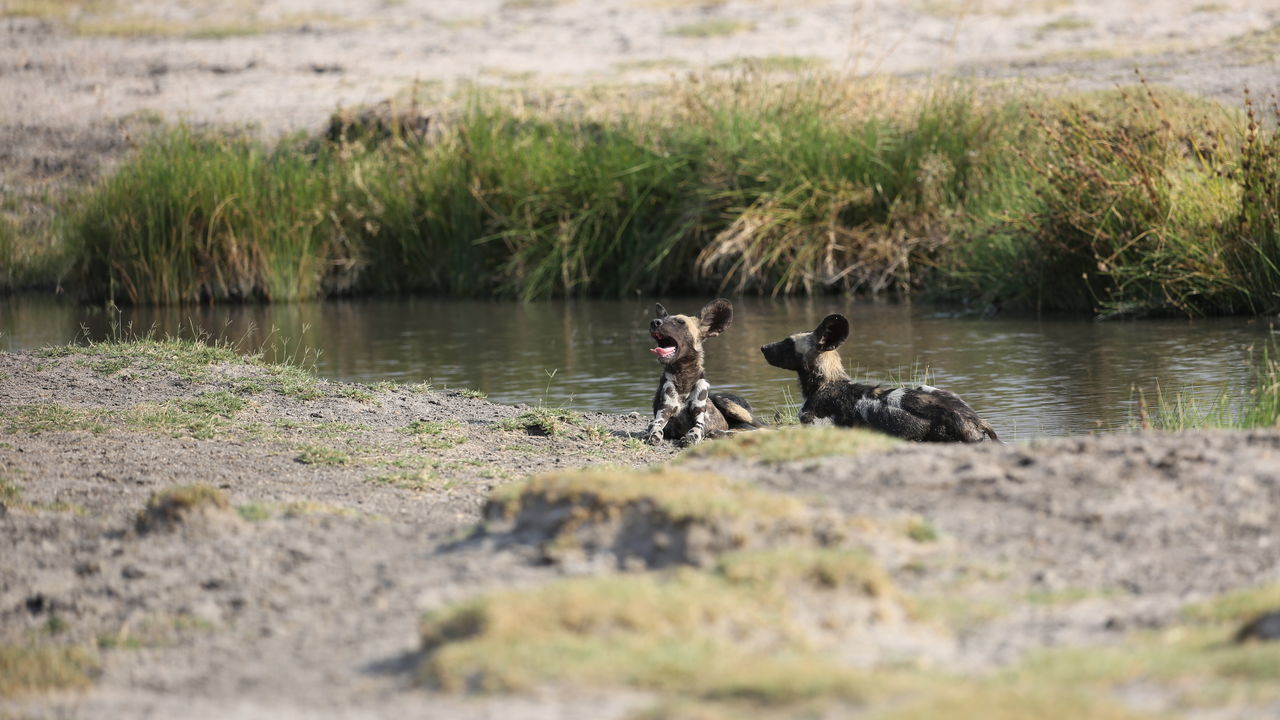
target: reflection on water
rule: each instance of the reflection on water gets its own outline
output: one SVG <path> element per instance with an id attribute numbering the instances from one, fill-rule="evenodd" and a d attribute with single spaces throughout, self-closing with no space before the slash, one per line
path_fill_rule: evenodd
<path id="1" fill-rule="evenodd" d="M 781 299 L 739 298 L 731 330 L 706 342 L 708 376 L 715 387 L 740 393 L 767 419 L 788 395 L 798 396 L 794 375 L 766 366 L 757 347 L 813 326 L 830 311 L 847 314 L 855 330 L 840 352 L 853 375 L 884 381 L 926 367 L 934 384 L 959 393 L 1007 438 L 1075 434 L 1124 426 L 1132 416 L 1136 390 L 1188 393 L 1208 403 L 1225 391 L 1238 393 L 1250 383 L 1249 349 L 1264 342 L 1273 329 L 1262 319 L 1166 320 L 1100 323 L 1082 319 L 956 318 L 912 306 L 855 303 L 839 298 Z M 549 302 L 528 304 L 413 298 L 244 307 L 126 309 L 117 322 L 140 333 L 153 328 L 160 334 L 204 332 L 255 351 L 263 347 L 318 348 L 317 370 L 322 376 L 349 381 L 428 381 L 437 386 L 478 388 L 500 403 L 545 403 L 612 412 L 647 411 L 660 371 L 648 348 L 653 299 Z M 111 336 L 113 324 L 105 313 L 44 297 L 0 298 L 0 348 L 15 349 Z M 671 312 L 696 312 L 702 301 L 661 298 Z"/>

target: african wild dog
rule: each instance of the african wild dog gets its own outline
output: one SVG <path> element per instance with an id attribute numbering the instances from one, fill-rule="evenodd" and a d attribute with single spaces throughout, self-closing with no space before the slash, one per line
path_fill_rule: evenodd
<path id="1" fill-rule="evenodd" d="M 731 429 L 755 428 L 750 404 L 742 398 L 726 393 L 712 393 L 704 372 L 702 340 L 721 334 L 732 322 L 732 304 L 726 299 L 716 299 L 704 306 L 696 316 L 670 315 L 661 304 L 656 304 L 656 317 L 650 321 L 650 333 L 658 345 L 651 350 L 664 368 L 653 403 L 653 418 L 646 431 L 646 442 L 655 446 L 665 437 L 686 446 L 696 444 L 704 438 L 720 434 Z"/>
<path id="2" fill-rule="evenodd" d="M 843 315 L 834 314 L 826 317 L 814 331 L 795 334 L 781 341 L 762 346 L 761 351 L 770 366 L 797 371 L 804 401 L 800 411 L 800 422 L 808 424 L 819 418 L 831 418 L 835 425 L 847 427 L 870 427 L 900 438 L 922 441 L 980 442 L 987 438 L 999 440 L 992 427 L 955 394 L 927 385 L 910 388 L 892 388 L 854 383 L 846 373 L 836 349 L 849 336 L 849 322 Z"/>

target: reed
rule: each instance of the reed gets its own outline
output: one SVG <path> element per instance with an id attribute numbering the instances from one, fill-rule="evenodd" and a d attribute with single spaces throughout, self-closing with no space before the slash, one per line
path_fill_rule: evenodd
<path id="1" fill-rule="evenodd" d="M 1252 352 L 1249 360 L 1252 374 L 1252 388 L 1245 392 L 1236 393 L 1224 389 L 1212 398 L 1203 401 L 1185 392 L 1166 393 L 1157 385 L 1154 398 L 1149 402 L 1144 392 L 1139 392 L 1137 398 L 1137 416 L 1131 419 L 1129 426 L 1134 429 L 1177 430 L 1280 428 L 1280 359 L 1280 347 L 1270 341 L 1256 354 Z"/>
<path id="2" fill-rule="evenodd" d="M 342 272 L 355 254 L 331 219 L 333 160 L 327 152 L 309 153 L 285 142 L 272 150 L 245 138 L 213 136 L 178 127 L 145 145 L 130 162 L 83 197 L 68 229 L 78 259 L 80 283 L 87 297 L 135 303 L 187 303 L 232 300 L 290 300 L 342 288 Z"/>
<path id="3" fill-rule="evenodd" d="M 1256 366 L 1254 387 L 1242 417 L 1241 426 L 1247 428 L 1280 428 L 1280 346 L 1272 344 L 1264 347 L 1261 353 L 1260 360 Z"/>
<path id="4" fill-rule="evenodd" d="M 1280 279 L 1276 274 L 1275 213 L 1267 207 L 1274 199 L 1277 139 L 1261 127 L 1251 106 L 1246 118 L 1215 104 L 1170 91 L 1151 89 L 1144 82 L 1133 88 L 1056 101 L 1026 111 L 1035 124 L 1035 139 L 1016 151 L 1034 173 L 1033 190 L 1002 215 L 973 218 L 980 229 L 957 252 L 941 282 L 959 295 L 1039 310 L 1091 312 L 1106 316 L 1152 313 L 1194 315 L 1270 312 L 1280 307 Z"/>
<path id="5" fill-rule="evenodd" d="M 5 214 L 0 214 L 0 293 L 37 289 L 50 290 L 57 288 L 71 261 L 70 254 L 58 237 L 36 222 L 25 223 L 28 227 L 12 221 Z"/>
<path id="6" fill-rule="evenodd" d="M 14 227 L 4 216 L 0 215 L 0 270 L 0 291 L 7 291 L 12 289 L 18 284 L 15 276 L 18 270 L 17 257 L 19 246 L 19 241 Z"/>
<path id="7" fill-rule="evenodd" d="M 480 90 L 442 102 L 425 137 L 394 123 L 390 132 L 354 132 L 308 142 L 293 139 L 274 146 L 175 128 L 144 146 L 130 162 L 75 203 L 66 233 L 78 263 L 77 282 L 89 298 L 145 303 L 296 299 L 343 293 L 417 292 L 524 299 L 690 292 L 923 294 L 984 304 L 1107 314 L 1270 312 L 1280 308 L 1280 140 L 1251 107 L 1245 116 L 1172 92 L 1147 88 L 1018 102 L 1008 93 L 952 85 L 923 89 L 815 73 L 783 82 L 749 70 L 679 81 L 668 87 L 545 92 Z"/>
<path id="8" fill-rule="evenodd" d="M 674 252 L 690 235 L 697 220 L 698 188 L 689 171 L 689 158 L 683 152 L 665 153 L 642 142 L 639 131 L 625 123 L 605 125 L 565 117 L 514 111 L 482 99 L 473 100 L 436 143 L 393 142 L 349 151 L 348 185 L 343 206 L 344 227 L 369 253 L 370 267 L 360 287 L 371 290 L 423 291 L 456 295 L 497 295 L 530 299 L 559 295 L 603 295 L 674 288 L 688 290 L 691 285 L 679 275 Z"/>

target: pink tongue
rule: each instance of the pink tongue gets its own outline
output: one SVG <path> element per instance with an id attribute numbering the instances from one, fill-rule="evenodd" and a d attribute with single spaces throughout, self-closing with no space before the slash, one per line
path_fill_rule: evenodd
<path id="1" fill-rule="evenodd" d="M 655 347 L 649 351 L 663 358 L 669 357 L 675 353 L 675 347 Z"/>

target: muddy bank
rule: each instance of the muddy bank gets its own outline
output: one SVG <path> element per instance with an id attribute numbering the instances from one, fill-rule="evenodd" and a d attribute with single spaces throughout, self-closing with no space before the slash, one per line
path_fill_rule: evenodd
<path id="1" fill-rule="evenodd" d="M 575 575 L 596 583 L 660 583 L 691 598 L 728 597 L 749 604 L 774 595 L 756 582 L 777 572 L 759 558 L 821 558 L 818 585 L 780 579 L 798 630 L 758 626 L 759 634 L 801 632 L 826 673 L 922 666 L 980 679 L 1016 666 L 1049 647 L 1128 647 L 1137 632 L 1182 629 L 1190 617 L 1216 617 L 1184 632 L 1228 637 L 1239 613 L 1221 616 L 1193 609 L 1240 590 L 1250 609 L 1280 602 L 1280 432 L 1109 435 L 1009 446 L 891 445 L 828 428 L 819 443 L 796 443 L 791 429 L 717 442 L 682 456 L 641 443 L 642 418 L 564 413 L 553 408 L 500 406 L 460 389 L 328 383 L 293 368 L 242 361 L 226 350 L 179 343 L 139 343 L 0 355 L 0 534 L 8 551 L 0 573 L 0 646 L 73 648 L 91 658 L 86 689 L 22 692 L 1 700 L 7 717 L 121 717 L 178 712 L 190 717 L 627 717 L 693 693 L 694 702 L 721 702 L 706 688 L 558 676 L 517 694 L 465 692 L 512 676 L 503 667 L 451 665 L 478 685 L 423 682 L 423 668 L 453 645 L 484 641 L 473 630 L 427 643 L 419 633 L 421 614 L 508 589 L 537 606 Z M 1146 681 L 1140 693 L 1114 693 L 1118 706 L 1182 714 L 1207 702 L 1186 689 L 1226 682 L 1208 672 Z M 786 716 L 823 702 L 877 716 L 902 698 L 851 697 L 842 679 L 796 706 L 770 698 L 763 711 Z M 1209 702 L 1226 717 L 1276 717 L 1280 698 L 1249 684 L 1245 695 Z M 601 464 L 614 468 L 592 477 L 564 470 Z M 689 561 L 700 571 L 646 570 Z"/>

